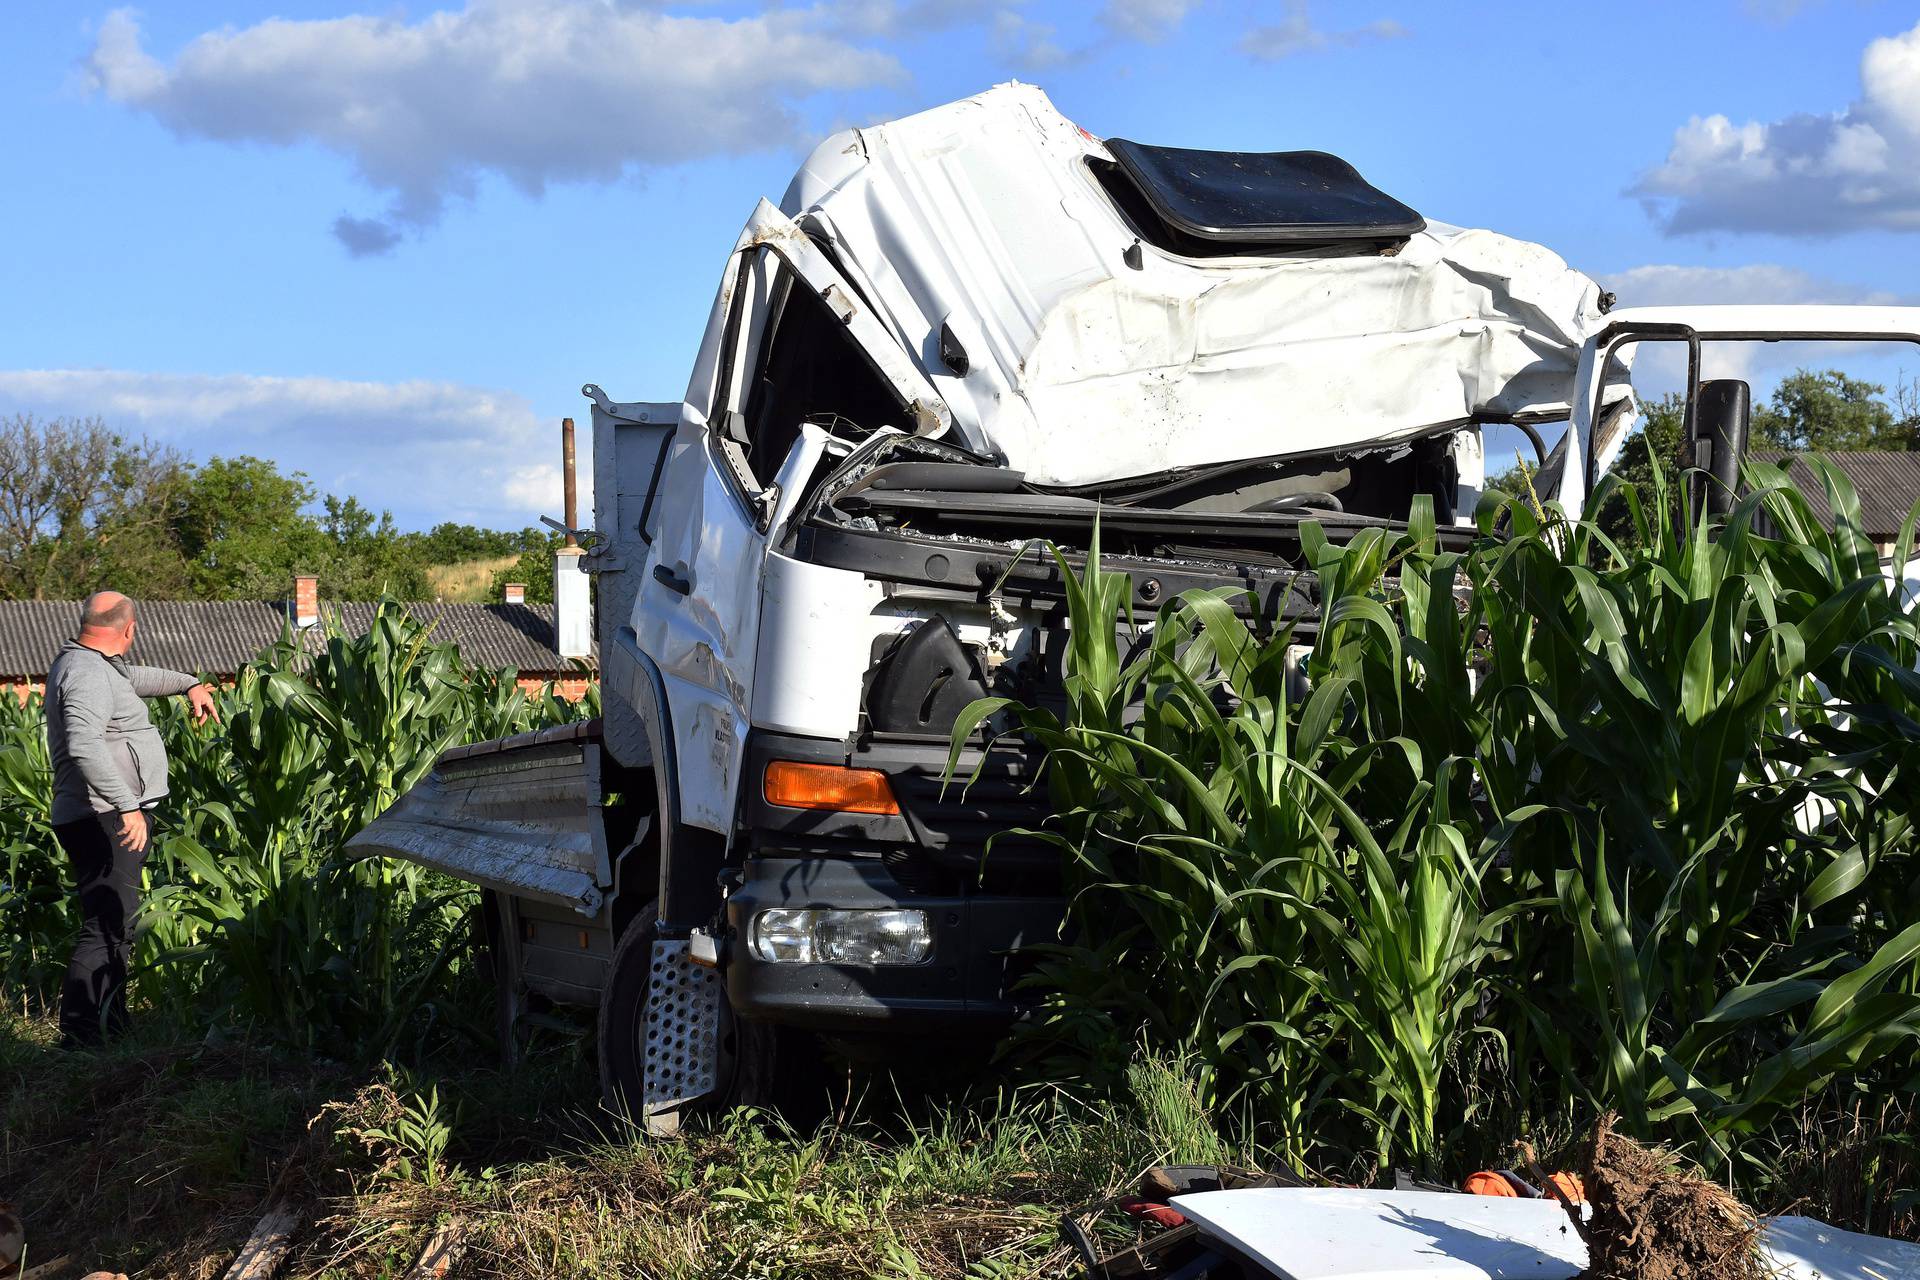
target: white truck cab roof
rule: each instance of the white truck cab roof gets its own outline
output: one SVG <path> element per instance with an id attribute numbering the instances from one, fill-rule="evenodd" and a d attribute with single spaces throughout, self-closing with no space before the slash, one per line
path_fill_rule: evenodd
<path id="1" fill-rule="evenodd" d="M 813 152 L 786 192 L 781 210 L 826 247 L 952 409 L 951 440 L 1001 460 L 1039 485 L 1078 486 L 1220 463 L 1372 445 L 1480 421 L 1564 419 L 1583 337 L 1601 316 L 1599 287 L 1546 248 L 1493 233 L 1426 222 L 1334 158 L 1306 151 L 1266 155 L 1172 150 L 1097 139 L 1063 117 L 1037 87 L 1011 84 L 900 120 L 834 135 Z"/>

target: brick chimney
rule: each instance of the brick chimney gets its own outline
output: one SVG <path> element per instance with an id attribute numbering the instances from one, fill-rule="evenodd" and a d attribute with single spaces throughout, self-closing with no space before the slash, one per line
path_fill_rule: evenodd
<path id="1" fill-rule="evenodd" d="M 304 629 L 317 625 L 320 620 L 317 586 L 317 575 L 297 574 L 294 579 L 293 618 L 296 628 Z"/>
<path id="2" fill-rule="evenodd" d="M 526 584 L 513 582 L 503 584 L 504 603 L 511 605 L 524 605 L 526 601 Z"/>

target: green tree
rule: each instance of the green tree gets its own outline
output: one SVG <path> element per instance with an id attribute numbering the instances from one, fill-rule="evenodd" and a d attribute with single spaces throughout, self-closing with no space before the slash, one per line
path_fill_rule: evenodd
<path id="1" fill-rule="evenodd" d="M 452 522 L 442 522 L 426 532 L 402 535 L 426 564 L 449 565 L 516 554 L 545 547 L 549 540 L 548 531 L 538 527 L 529 527 L 516 531 L 493 530 Z"/>
<path id="2" fill-rule="evenodd" d="M 376 516 L 355 497 L 339 498 L 326 495 L 320 520 L 322 562 L 313 568 L 320 576 L 320 591 L 326 598 L 370 600 L 386 596 L 415 600 L 428 598 L 430 589 L 422 560 L 410 553 L 388 511 Z"/>
<path id="3" fill-rule="evenodd" d="M 97 418 L 41 420 L 30 414 L 16 414 L 0 422 L 0 596 L 33 599 L 71 598 L 116 581 L 137 582 L 162 590 L 183 586 L 186 566 L 166 529 L 182 493 L 185 465 L 176 452 L 152 441 L 121 437 Z"/>
<path id="4" fill-rule="evenodd" d="M 203 599 L 271 599 L 285 593 L 290 577 L 311 563 L 317 565 L 324 553 L 322 532 L 305 510 L 316 496 L 304 473 L 281 474 L 272 462 L 247 455 L 232 458 L 213 458 L 193 471 L 173 523 L 174 536 L 190 567 L 192 594 Z"/>
<path id="5" fill-rule="evenodd" d="M 541 535 L 540 544 L 525 549 L 514 564 L 495 572 L 487 594 L 488 602 L 498 603 L 504 601 L 504 588 L 507 583 L 520 583 L 526 586 L 526 600 L 530 603 L 552 603 L 554 598 L 554 554 L 564 541 L 563 535 L 530 529 L 526 533 Z"/>
<path id="6" fill-rule="evenodd" d="M 1815 371 L 1802 368 L 1781 381 L 1766 404 L 1755 409 L 1750 433 L 1755 444 L 1797 452 L 1873 450 L 1911 450 L 1916 443 L 1916 430 L 1920 425 L 1911 414 L 1901 415 L 1882 398 L 1887 390 L 1883 385 L 1855 379 L 1838 370 Z"/>

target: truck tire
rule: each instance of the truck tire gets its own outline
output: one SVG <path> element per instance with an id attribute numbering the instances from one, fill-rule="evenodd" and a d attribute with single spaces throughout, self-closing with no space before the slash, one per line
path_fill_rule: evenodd
<path id="1" fill-rule="evenodd" d="M 493 1019 L 499 1054 L 499 1064 L 503 1070 L 512 1071 L 519 1065 L 518 1019 L 521 1008 L 514 938 L 508 921 L 506 901 L 495 890 L 483 889 L 479 911 L 480 938 L 484 969 L 491 981 L 493 1000 Z"/>
<path id="2" fill-rule="evenodd" d="M 641 1125 L 644 1121 L 646 1011 L 651 981 L 652 951 L 656 933 L 656 906 L 651 903 L 637 915 L 616 944 L 598 1017 L 598 1062 L 604 1102 L 610 1111 Z M 714 1113 L 739 1105 L 771 1105 L 777 1040 L 774 1027 L 734 1018 L 723 994 L 719 1012 L 718 1059 L 715 1090 L 681 1109 L 682 1116 Z"/>

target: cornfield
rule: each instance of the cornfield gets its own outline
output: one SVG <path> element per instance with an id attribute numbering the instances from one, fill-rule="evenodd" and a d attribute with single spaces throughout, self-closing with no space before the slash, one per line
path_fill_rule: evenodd
<path id="1" fill-rule="evenodd" d="M 1748 495 L 1724 522 L 1694 521 L 1677 486 L 1613 492 L 1630 509 L 1637 540 L 1616 544 L 1597 526 L 1490 493 L 1471 549 L 1442 551 L 1427 507 L 1401 532 L 1372 528 L 1337 546 L 1308 525 L 1304 552 L 1322 587 L 1322 621 L 1310 635 L 1244 621 L 1228 592 L 1188 594 L 1137 620 L 1129 584 L 1092 555 L 1069 579 L 1071 629 L 1065 713 L 988 698 L 961 717 L 955 747 L 982 723 L 1044 749 L 1054 817 L 1040 834 L 1061 847 L 1070 869 L 1072 923 L 1034 977 L 1047 1004 L 1024 1044 L 1054 1075 L 1106 1078 L 1145 1048 L 1189 1062 L 1214 1113 L 1246 1118 L 1287 1158 L 1320 1168 L 1405 1165 L 1437 1175 L 1505 1154 L 1504 1143 L 1613 1108 L 1633 1133 L 1675 1144 L 1736 1180 L 1780 1160 L 1810 1116 L 1837 1116 L 1920 1087 L 1920 891 L 1913 808 L 1920 747 L 1920 631 L 1860 530 L 1857 496 L 1827 469 L 1828 524 L 1777 469 L 1753 467 Z M 1907 1181 L 1875 1188 L 1875 1203 L 1911 1209 L 1918 1155 L 1913 1135 L 1893 1133 L 1872 1167 Z M 1911 554 L 1911 517 L 1893 563 Z"/>
<path id="2" fill-rule="evenodd" d="M 509 671 L 474 670 L 398 604 L 385 604 L 364 636 L 329 633 L 318 652 L 303 657 L 289 636 L 262 654 L 219 693 L 220 723 L 196 728 L 178 699 L 152 705 L 169 747 L 172 793 L 147 859 L 133 991 L 135 999 L 187 1023 L 262 1035 L 338 1057 L 391 1053 L 404 1037 L 424 1037 L 451 1010 L 447 995 L 471 940 L 467 922 L 475 890 L 412 865 L 340 857 L 343 842 L 422 776 L 447 747 L 597 713 L 597 696 L 572 704 L 546 690 L 529 698 Z M 64 866 L 48 825 L 50 774 L 40 697 L 0 700 L 0 982 L 10 993 L 45 1000 L 56 990 L 74 925 L 63 886 Z"/>

